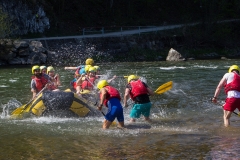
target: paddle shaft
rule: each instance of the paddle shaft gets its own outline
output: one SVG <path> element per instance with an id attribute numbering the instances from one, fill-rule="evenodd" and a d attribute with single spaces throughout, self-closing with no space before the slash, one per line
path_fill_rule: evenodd
<path id="1" fill-rule="evenodd" d="M 34 99 L 33 99 L 27 103 L 24 107 L 20 113 L 20 114 L 26 109 L 28 105 L 34 101 Z M 34 97 L 38 97 L 46 88 L 46 85 L 45 87 Z"/>
<path id="2" fill-rule="evenodd" d="M 103 115 L 104 116 L 105 116 L 105 112 L 104 114 L 101 110 L 101 112 Z"/>

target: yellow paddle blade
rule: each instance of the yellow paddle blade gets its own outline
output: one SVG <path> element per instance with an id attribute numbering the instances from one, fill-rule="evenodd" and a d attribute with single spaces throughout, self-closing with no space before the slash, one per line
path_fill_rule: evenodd
<path id="1" fill-rule="evenodd" d="M 71 92 L 71 89 L 67 88 L 69 89 L 64 90 L 64 92 Z"/>
<path id="2" fill-rule="evenodd" d="M 130 76 L 123 76 L 124 78 L 128 78 Z"/>
<path id="3" fill-rule="evenodd" d="M 23 105 L 22 106 L 15 109 L 11 114 L 12 115 L 20 114 L 22 111 L 23 109 L 24 111 L 24 107 L 27 105 L 25 104 Z"/>
<path id="4" fill-rule="evenodd" d="M 25 104 L 20 107 L 19 107 L 16 109 L 11 113 L 11 118 L 15 118 L 13 119 L 18 118 L 22 118 L 24 113 L 29 112 L 29 110 L 31 106 L 30 104 L 31 104 L 30 102 L 29 104 Z"/>
<path id="5" fill-rule="evenodd" d="M 173 83 L 174 82 L 170 81 L 166 83 L 165 83 L 156 89 L 155 93 L 157 94 L 161 94 L 171 89 L 173 84 Z"/>
<path id="6" fill-rule="evenodd" d="M 115 122 L 114 120 L 111 125 L 112 126 L 116 126 L 117 124 L 116 120 Z"/>

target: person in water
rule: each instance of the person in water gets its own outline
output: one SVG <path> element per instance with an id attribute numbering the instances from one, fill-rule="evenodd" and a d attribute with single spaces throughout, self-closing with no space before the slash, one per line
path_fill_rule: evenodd
<path id="1" fill-rule="evenodd" d="M 240 74 L 239 76 L 240 71 L 239 67 L 237 65 L 233 65 L 229 68 L 228 73 L 225 73 L 223 77 L 220 81 L 215 91 L 214 97 L 212 98 L 212 102 L 217 103 L 217 99 L 223 86 L 224 86 L 225 92 L 227 95 L 227 97 L 223 106 L 223 111 L 224 115 L 223 116 L 224 124 L 227 128 L 230 124 L 230 118 L 233 111 L 237 108 L 240 110 Z"/>
<path id="2" fill-rule="evenodd" d="M 121 103 L 120 104 L 121 98 L 119 92 L 116 88 L 113 87 L 108 84 L 107 80 L 100 80 L 97 85 L 97 87 L 100 91 L 99 90 L 100 96 L 100 102 L 97 108 L 101 111 L 103 105 L 108 108 L 108 111 L 106 115 L 105 116 L 105 120 L 104 120 L 102 128 L 104 129 L 108 129 L 109 127 L 115 119 L 116 117 L 119 123 L 119 127 L 123 128 L 124 126 L 124 120 L 123 109 Z"/>
<path id="3" fill-rule="evenodd" d="M 49 76 L 53 83 L 53 85 L 49 86 L 50 88 L 50 90 L 55 91 L 59 91 L 58 86 L 60 86 L 61 85 L 60 78 L 59 74 L 55 74 L 55 71 L 53 67 L 52 66 L 48 66 L 50 67 L 47 67 L 47 75 Z"/>
<path id="4" fill-rule="evenodd" d="M 149 115 L 150 116 L 151 103 L 149 97 L 149 96 L 154 94 L 152 90 L 148 87 L 146 83 L 142 82 L 136 75 L 130 75 L 128 78 L 128 83 L 125 90 L 123 106 L 126 107 L 127 107 L 127 101 L 130 95 L 131 98 L 134 102 L 134 104 L 130 112 L 131 122 L 135 122 L 136 120 L 136 118 L 140 118 L 141 114 L 143 115 L 146 121 L 150 121 Z"/>
<path id="5" fill-rule="evenodd" d="M 33 74 L 31 82 L 31 91 L 33 94 L 33 95 L 32 99 L 35 99 L 37 94 L 38 93 L 47 85 L 48 88 L 48 83 L 51 83 L 51 80 L 49 76 L 40 72 L 40 67 L 36 65 L 32 67 L 32 74 Z"/>

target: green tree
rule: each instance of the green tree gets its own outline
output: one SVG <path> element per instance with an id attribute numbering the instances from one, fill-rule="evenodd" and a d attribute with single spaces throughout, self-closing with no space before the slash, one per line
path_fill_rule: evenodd
<path id="1" fill-rule="evenodd" d="M 0 6 L 0 38 L 4 38 L 9 36 L 11 33 L 11 29 L 10 31 L 11 26 L 8 18 L 8 15 L 2 11 L 2 9 Z"/>

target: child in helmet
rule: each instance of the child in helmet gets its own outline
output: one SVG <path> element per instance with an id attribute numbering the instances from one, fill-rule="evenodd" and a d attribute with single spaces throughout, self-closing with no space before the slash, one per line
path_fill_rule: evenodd
<path id="1" fill-rule="evenodd" d="M 100 91 L 100 103 L 98 106 L 98 110 L 102 111 L 101 110 L 103 105 L 105 105 L 108 109 L 108 111 L 106 115 L 105 116 L 105 120 L 102 127 L 104 128 L 102 129 L 108 129 L 110 126 L 116 117 L 119 123 L 119 127 L 123 128 L 124 126 L 124 120 L 123 109 L 121 103 L 120 104 L 121 98 L 119 92 L 116 88 L 113 87 L 108 84 L 107 80 L 102 80 L 98 82 L 97 87 Z"/>
<path id="2" fill-rule="evenodd" d="M 58 86 L 60 86 L 61 85 L 60 78 L 59 74 L 55 74 L 55 70 L 54 69 L 52 66 L 48 66 L 50 67 L 47 67 L 47 73 L 50 78 L 53 82 L 53 85 L 51 85 L 51 90 L 55 91 L 59 91 Z"/>
<path id="3" fill-rule="evenodd" d="M 86 68 L 82 68 L 76 72 L 75 73 L 74 78 L 70 83 L 72 90 L 73 91 L 77 93 L 77 94 L 81 94 L 80 93 L 82 89 L 81 88 L 81 84 L 79 82 L 80 76 L 82 79 L 85 74 L 86 74 L 85 69 Z"/>

